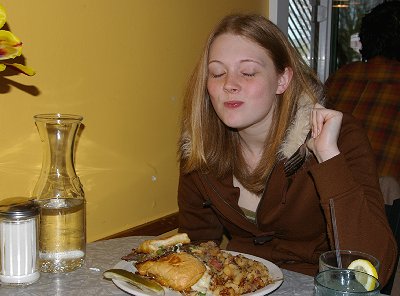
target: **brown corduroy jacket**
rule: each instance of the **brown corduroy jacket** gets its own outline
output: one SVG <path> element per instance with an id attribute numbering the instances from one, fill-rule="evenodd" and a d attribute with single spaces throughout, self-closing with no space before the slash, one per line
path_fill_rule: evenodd
<path id="1" fill-rule="evenodd" d="M 384 201 L 380 191 L 374 156 L 364 131 L 352 117 L 344 115 L 338 143 L 341 154 L 320 164 L 311 155 L 300 169 L 290 178 L 285 177 L 283 169 L 284 159 L 278 160 L 268 180 L 257 210 L 255 224 L 247 219 L 238 205 L 239 188 L 233 186 L 233 175 L 218 179 L 211 174 L 203 174 L 197 171 L 189 174 L 181 174 L 179 183 L 178 194 L 180 232 L 187 232 L 192 241 L 221 240 L 223 233 L 227 233 L 229 238 L 227 249 L 255 255 L 269 260 L 283 268 L 314 276 L 318 270 L 318 258 L 321 253 L 334 248 L 333 235 L 329 202 L 333 201 L 337 225 L 340 248 L 361 251 L 374 255 L 380 262 L 379 278 L 381 285 L 385 285 L 394 269 L 397 253 L 396 243 L 388 224 L 384 209 Z"/>

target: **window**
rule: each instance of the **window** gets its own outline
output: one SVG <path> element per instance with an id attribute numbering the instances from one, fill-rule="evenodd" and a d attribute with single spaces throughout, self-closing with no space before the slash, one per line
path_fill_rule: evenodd
<path id="1" fill-rule="evenodd" d="M 384 0 L 281 0 L 269 0 L 269 10 L 270 19 L 280 27 L 282 31 L 287 32 L 288 37 L 300 54 L 317 73 L 321 80 L 325 81 L 330 74 L 342 66 L 352 61 L 360 60 L 358 34 L 362 16 L 378 4 Z"/>
<path id="2" fill-rule="evenodd" d="M 329 61 L 329 36 L 329 27 L 330 12 L 328 8 L 331 0 L 289 0 L 289 11 L 288 36 L 292 43 L 306 61 L 318 74 L 320 79 L 324 81 L 329 73 L 328 63 Z"/>
<path id="3" fill-rule="evenodd" d="M 330 72 L 332 73 L 344 65 L 353 61 L 362 60 L 359 51 L 361 45 L 359 42 L 358 34 L 362 17 L 378 4 L 384 2 L 381 0 L 371 0 L 357 1 L 352 0 L 348 1 L 333 1 L 332 10 L 332 28 L 331 41 L 332 47 L 331 51 Z"/>

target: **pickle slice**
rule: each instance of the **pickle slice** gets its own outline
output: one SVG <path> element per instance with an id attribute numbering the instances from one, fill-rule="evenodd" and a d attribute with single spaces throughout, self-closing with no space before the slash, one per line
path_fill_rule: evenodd
<path id="1" fill-rule="evenodd" d="M 123 269 L 110 269 L 103 272 L 103 276 L 108 279 L 113 279 L 123 281 L 131 284 L 135 286 L 144 291 L 150 291 L 155 293 L 158 295 L 164 295 L 164 290 L 162 286 L 156 282 L 139 275 Z"/>

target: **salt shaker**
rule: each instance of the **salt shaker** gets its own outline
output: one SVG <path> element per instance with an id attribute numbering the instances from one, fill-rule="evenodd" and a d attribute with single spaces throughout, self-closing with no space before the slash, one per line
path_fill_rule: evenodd
<path id="1" fill-rule="evenodd" d="M 0 202 L 0 283 L 3 285 L 27 285 L 33 283 L 39 279 L 40 275 L 38 267 L 38 239 L 39 207 L 34 201 L 22 198 L 10 198 Z"/>

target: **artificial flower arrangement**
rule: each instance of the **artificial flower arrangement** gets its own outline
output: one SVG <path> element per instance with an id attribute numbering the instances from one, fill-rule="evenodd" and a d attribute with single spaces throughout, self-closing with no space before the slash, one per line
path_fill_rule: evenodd
<path id="1" fill-rule="evenodd" d="M 22 42 L 14 34 L 7 30 L 0 30 L 0 72 L 5 70 L 8 66 L 26 75 L 33 76 L 35 73 L 35 71 L 29 67 L 18 63 L 11 63 L 7 61 L 21 55 L 22 53 Z M 4 8 L 0 3 L 0 29 L 5 25 L 6 21 L 6 13 Z"/>

